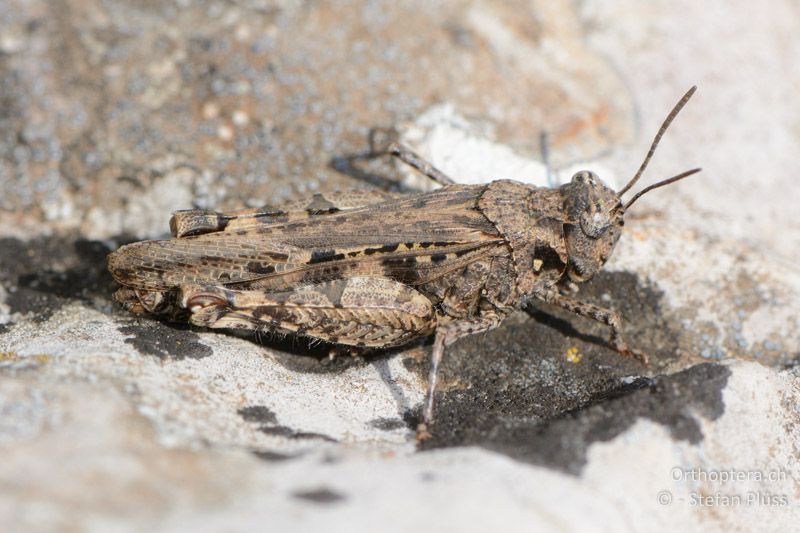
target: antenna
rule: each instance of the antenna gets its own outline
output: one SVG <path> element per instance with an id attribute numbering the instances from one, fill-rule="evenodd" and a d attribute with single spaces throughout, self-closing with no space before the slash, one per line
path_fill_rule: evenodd
<path id="1" fill-rule="evenodd" d="M 632 187 L 639 179 L 645 170 L 659 143 L 661 138 L 673 120 L 689 100 L 696 90 L 697 86 L 693 86 L 687 92 L 678 102 L 671 111 L 662 124 L 655 137 L 645 158 L 637 172 L 627 185 L 616 194 L 620 197 Z M 645 190 L 650 190 L 656 187 L 650 187 Z M 672 181 L 665 180 L 670 183 Z M 668 183 L 661 183 L 665 185 Z"/>
<path id="2" fill-rule="evenodd" d="M 695 168 L 654 184 L 647 187 L 638 193 L 624 205 L 623 209 L 627 210 L 635 201 L 646 193 L 652 190 L 675 182 L 690 176 L 699 172 L 703 169 L 700 168 Z"/>

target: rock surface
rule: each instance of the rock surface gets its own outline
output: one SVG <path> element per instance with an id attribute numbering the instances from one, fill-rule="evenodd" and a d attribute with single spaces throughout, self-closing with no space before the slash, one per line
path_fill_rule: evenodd
<path id="1" fill-rule="evenodd" d="M 0 522 L 12 531 L 269 530 L 406 530 L 434 526 L 451 530 L 790 530 L 800 518 L 800 220 L 796 215 L 797 146 L 800 138 L 798 7 L 785 0 L 757 10 L 745 2 L 500 2 L 274 2 L 12 1 L 0 5 L 0 443 Z M 651 354 L 650 369 L 622 359 L 605 347 L 606 329 L 544 305 L 509 318 L 499 330 L 457 342 L 446 354 L 434 438 L 418 448 L 412 436 L 424 390 L 429 347 L 423 343 L 358 359 L 327 360 L 327 350 L 301 341 L 247 338 L 132 317 L 114 305 L 104 256 L 122 242 L 165 235 L 169 212 L 183 208 L 275 204 L 338 188 L 420 188 L 428 185 L 391 161 L 365 159 L 369 129 L 389 126 L 447 173 L 467 183 L 509 177 L 542 185 L 565 182 L 576 168 L 590 167 L 616 188 L 628 180 L 669 107 L 693 83 L 701 88 L 664 139 L 645 179 L 649 182 L 700 164 L 703 174 L 644 198 L 627 217 L 626 232 L 605 271 L 579 291 L 583 299 L 621 311 L 631 343 Z M 549 176 L 542 160 L 544 138 L 553 170 Z"/>

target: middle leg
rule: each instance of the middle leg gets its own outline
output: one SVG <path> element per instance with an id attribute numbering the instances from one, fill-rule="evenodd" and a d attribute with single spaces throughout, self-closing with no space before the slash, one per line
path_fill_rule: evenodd
<path id="1" fill-rule="evenodd" d="M 445 348 L 463 337 L 491 330 L 499 325 L 501 321 L 501 316 L 495 314 L 462 320 L 440 326 L 436 331 L 431 359 L 431 366 L 429 374 L 425 401 L 422 415 L 422 419 L 417 428 L 417 441 L 428 440 L 431 436 L 429 431 L 434 415 L 434 398 L 438 381 L 438 370 L 444 355 Z"/>
<path id="2" fill-rule="evenodd" d="M 389 153 L 417 170 L 424 175 L 443 186 L 455 184 L 455 181 L 413 151 L 408 147 L 398 142 L 392 142 L 387 149 Z"/>
<path id="3" fill-rule="evenodd" d="M 448 176 L 416 153 L 407 146 L 401 143 L 397 140 L 398 134 L 396 130 L 391 129 L 375 128 L 370 133 L 370 148 L 373 156 L 387 153 L 396 157 L 417 170 L 432 180 L 444 186 L 456 183 L 453 179 Z"/>

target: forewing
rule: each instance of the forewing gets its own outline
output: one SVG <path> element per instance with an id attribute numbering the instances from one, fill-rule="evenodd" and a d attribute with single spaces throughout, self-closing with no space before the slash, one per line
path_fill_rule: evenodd
<path id="1" fill-rule="evenodd" d="M 256 227 L 261 227 L 334 214 L 388 201 L 396 198 L 398 194 L 375 190 L 353 190 L 349 191 L 326 193 L 316 193 L 309 199 L 293 202 L 278 208 L 267 205 L 259 208 L 244 209 L 228 212 L 220 212 L 204 209 L 195 209 L 183 210 L 173 213 L 169 223 L 172 236 L 180 238 L 228 230 L 229 232 Z"/>
<path id="2" fill-rule="evenodd" d="M 310 217 L 278 223 L 260 223 L 254 218 L 248 226 L 230 225 L 221 231 L 165 241 L 147 241 L 125 246 L 109 258 L 109 267 L 117 280 L 124 285 L 149 290 L 166 290 L 185 284 L 244 285 L 254 288 L 285 289 L 300 284 L 356 276 L 384 276 L 411 284 L 423 283 L 462 266 L 476 257 L 490 253 L 503 243 L 493 225 L 475 208 L 483 186 L 453 186 L 429 193 L 417 195 L 319 217 Z"/>

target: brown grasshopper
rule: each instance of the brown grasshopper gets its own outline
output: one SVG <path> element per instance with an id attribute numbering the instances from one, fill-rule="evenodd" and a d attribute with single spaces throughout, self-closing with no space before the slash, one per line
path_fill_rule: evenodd
<path id="1" fill-rule="evenodd" d="M 621 198 L 640 178 L 666 129 L 697 88 L 692 87 L 666 117 L 636 175 L 618 193 L 607 187 L 593 172 L 581 171 L 559 188 L 543 188 L 503 179 L 482 185 L 459 185 L 404 146 L 392 142 L 388 151 L 444 187 L 431 192 L 401 195 L 378 191 L 335 193 L 278 208 L 268 207 L 223 213 L 196 209 L 174 212 L 169 224 L 174 239 L 138 242 L 124 246 L 108 256 L 108 268 L 121 287 L 114 298 L 135 314 L 153 313 L 207 327 L 291 333 L 346 346 L 382 348 L 403 345 L 412 340 L 434 334 L 431 368 L 418 438 L 426 438 L 432 421 L 438 369 L 446 347 L 460 338 L 497 327 L 506 316 L 533 300 L 542 300 L 610 326 L 610 346 L 619 353 L 646 362 L 646 357 L 625 344 L 618 313 L 567 297 L 560 290 L 571 282 L 587 282 L 606 263 L 622 231 L 625 211 L 645 193 L 698 172 L 696 168 L 647 187 L 624 203 Z"/>

